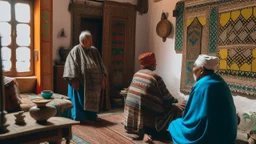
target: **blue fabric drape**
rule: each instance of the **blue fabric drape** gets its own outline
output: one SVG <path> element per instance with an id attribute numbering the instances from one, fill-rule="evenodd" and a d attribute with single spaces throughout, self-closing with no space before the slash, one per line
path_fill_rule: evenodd
<path id="1" fill-rule="evenodd" d="M 236 111 L 231 93 L 225 81 L 217 74 L 213 73 L 202 78 L 195 84 L 191 91 L 189 99 L 185 108 L 184 114 L 182 118 L 179 118 L 171 122 L 168 128 L 168 130 L 172 136 L 173 142 L 176 144 L 233 144 L 235 140 L 237 133 L 237 124 Z"/>
<path id="2" fill-rule="evenodd" d="M 68 86 L 68 96 L 70 99 L 73 105 L 73 108 L 71 110 L 71 117 L 73 120 L 82 121 L 87 119 L 90 120 L 95 120 L 97 118 L 97 114 L 96 112 L 88 111 L 84 110 L 84 90 L 83 85 L 80 85 L 80 86 L 79 90 L 74 90 L 70 84 Z"/>

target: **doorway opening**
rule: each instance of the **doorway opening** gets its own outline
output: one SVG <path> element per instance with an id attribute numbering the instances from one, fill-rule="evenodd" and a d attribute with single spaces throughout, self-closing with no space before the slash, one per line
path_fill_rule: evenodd
<path id="1" fill-rule="evenodd" d="M 92 35 L 93 45 L 94 46 L 97 48 L 101 55 L 102 57 L 102 35 L 103 23 L 102 19 L 92 18 L 82 18 L 81 21 L 81 31 L 87 30 L 91 32 Z"/>

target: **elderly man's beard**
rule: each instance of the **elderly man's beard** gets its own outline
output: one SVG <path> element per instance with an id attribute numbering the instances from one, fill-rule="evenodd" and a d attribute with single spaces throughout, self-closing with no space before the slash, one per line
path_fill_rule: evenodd
<path id="1" fill-rule="evenodd" d="M 193 77 L 195 81 L 197 81 L 197 77 L 196 77 L 195 73 L 193 73 Z"/>

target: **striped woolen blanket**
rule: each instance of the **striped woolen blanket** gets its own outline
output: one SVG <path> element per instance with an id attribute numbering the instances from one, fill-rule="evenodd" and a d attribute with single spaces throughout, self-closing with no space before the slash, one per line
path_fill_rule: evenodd
<path id="1" fill-rule="evenodd" d="M 150 70 L 146 69 L 143 69 L 138 71 L 138 72 L 134 74 L 133 79 L 129 88 L 125 103 L 125 109 L 124 113 L 125 117 L 125 121 L 124 123 L 127 130 L 133 132 L 137 132 L 145 127 L 155 128 L 159 131 L 166 129 L 170 121 L 170 118 L 173 119 L 172 112 L 170 112 L 172 108 L 172 103 L 177 102 L 177 100 L 171 95 L 167 89 L 165 84 L 161 77 L 154 73 Z"/>

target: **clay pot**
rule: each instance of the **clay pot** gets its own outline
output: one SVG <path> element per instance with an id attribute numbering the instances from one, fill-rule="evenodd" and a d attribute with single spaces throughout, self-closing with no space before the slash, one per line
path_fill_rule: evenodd
<path id="1" fill-rule="evenodd" d="M 55 116 L 57 112 L 56 108 L 52 106 L 46 105 L 46 104 L 51 101 L 50 100 L 42 99 L 36 99 L 31 101 L 37 105 L 35 106 L 31 108 L 30 108 L 29 112 L 31 117 L 35 119 L 38 123 L 44 123 L 51 117 Z"/>
<path id="2" fill-rule="evenodd" d="M 60 61 L 61 61 L 65 62 L 66 58 L 68 55 L 70 51 L 70 49 L 65 49 L 64 47 L 60 47 L 59 51 Z"/>

